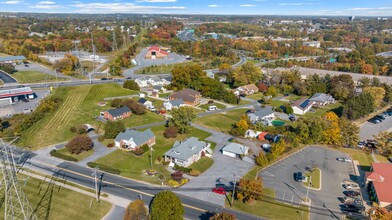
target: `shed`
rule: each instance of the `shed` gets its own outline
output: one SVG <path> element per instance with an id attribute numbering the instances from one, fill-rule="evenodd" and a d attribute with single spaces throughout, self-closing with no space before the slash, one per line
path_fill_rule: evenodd
<path id="1" fill-rule="evenodd" d="M 230 143 L 226 145 L 222 148 L 222 154 L 227 156 L 234 157 L 238 157 L 242 155 L 247 155 L 249 150 L 250 149 L 246 146 L 236 143 Z"/>

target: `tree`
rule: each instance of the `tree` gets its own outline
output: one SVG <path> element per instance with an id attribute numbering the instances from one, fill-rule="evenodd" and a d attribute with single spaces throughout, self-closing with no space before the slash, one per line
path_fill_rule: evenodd
<path id="1" fill-rule="evenodd" d="M 125 126 L 123 122 L 121 121 L 117 121 L 111 122 L 113 121 L 109 121 L 105 124 L 104 128 L 105 132 L 104 137 L 108 139 L 114 139 L 119 133 L 124 131 L 125 130 Z"/>
<path id="2" fill-rule="evenodd" d="M 340 144 L 341 142 L 341 131 L 339 125 L 339 117 L 333 112 L 327 112 L 323 117 L 324 123 L 325 121 L 325 126 L 322 133 L 323 137 L 323 143 L 328 144 Z"/>
<path id="3" fill-rule="evenodd" d="M 239 86 L 256 83 L 258 81 L 262 79 L 262 74 L 261 69 L 250 62 L 245 63 L 245 64 L 238 67 L 233 71 L 234 85 L 235 86 Z"/>
<path id="4" fill-rule="evenodd" d="M 386 132 L 382 132 L 375 136 L 374 135 L 374 139 L 378 144 L 378 152 L 384 156 L 388 157 L 392 156 L 392 132 L 388 132 L 384 131 Z"/>
<path id="5" fill-rule="evenodd" d="M 342 146 L 351 147 L 356 146 L 359 141 L 359 127 L 346 118 L 344 117 L 342 117 L 339 122 L 339 125 L 341 133 L 341 142 Z"/>
<path id="6" fill-rule="evenodd" d="M 256 179 L 249 180 L 245 179 L 241 179 L 237 188 L 236 187 L 237 198 L 241 201 L 245 203 L 247 203 L 252 202 L 252 201 L 261 199 L 263 190 L 263 183 L 261 177 L 257 177 Z"/>
<path id="7" fill-rule="evenodd" d="M 144 200 L 137 199 L 129 204 L 125 212 L 125 214 L 123 220 L 143 220 L 141 219 L 147 220 L 148 212 L 143 201 Z"/>
<path id="8" fill-rule="evenodd" d="M 344 107 L 343 113 L 348 119 L 353 120 L 357 119 L 366 115 L 374 111 L 374 100 L 372 96 L 368 93 L 363 93 L 348 100 Z"/>
<path id="9" fill-rule="evenodd" d="M 351 75 L 347 74 L 340 74 L 342 75 L 334 76 L 332 79 L 331 85 L 331 89 L 330 93 L 337 99 L 341 100 L 345 100 L 347 99 L 353 94 L 355 85 L 353 80 L 352 79 Z"/>
<path id="10" fill-rule="evenodd" d="M 270 96 L 275 97 L 278 95 L 278 89 L 277 91 L 276 87 L 272 86 L 270 86 L 267 91 L 266 94 L 266 96 Z"/>
<path id="11" fill-rule="evenodd" d="M 151 220 L 158 220 L 165 219 L 178 220 L 182 220 L 183 218 L 184 212 L 184 208 L 181 203 L 180 199 L 173 193 L 173 192 L 165 190 L 167 191 L 162 191 L 155 195 L 152 201 L 151 208 L 150 210 Z"/>
<path id="12" fill-rule="evenodd" d="M 210 220 L 236 220 L 236 219 L 235 215 L 232 214 L 227 212 L 223 212 L 221 213 L 217 213 L 213 215 L 213 216 L 208 219 Z"/>
<path id="13" fill-rule="evenodd" d="M 368 209 L 368 215 L 369 215 L 371 219 L 384 220 L 391 220 L 392 218 L 392 212 L 387 210 L 387 209 L 379 207 L 379 206 L 375 204 L 369 211 Z"/>
<path id="14" fill-rule="evenodd" d="M 285 152 L 285 151 L 287 147 L 287 145 L 285 141 L 286 140 L 280 139 L 278 143 L 272 145 L 271 148 L 271 153 L 274 158 L 276 158 Z"/>
<path id="15" fill-rule="evenodd" d="M 285 109 L 286 114 L 293 114 L 293 112 L 294 112 L 292 107 L 291 106 L 287 106 Z"/>
<path id="16" fill-rule="evenodd" d="M 93 142 L 90 137 L 86 136 L 79 136 L 74 138 L 64 146 L 70 152 L 77 155 L 84 151 L 88 151 L 92 149 L 93 145 Z"/>
<path id="17" fill-rule="evenodd" d="M 173 126 L 177 128 L 179 133 L 181 134 L 188 133 L 189 131 L 190 124 L 197 116 L 197 114 L 194 108 L 186 106 L 176 109 L 172 109 L 171 114 L 172 118 L 170 119 L 168 125 L 170 126 L 168 127 Z"/>
<path id="18" fill-rule="evenodd" d="M 385 94 L 385 89 L 382 87 L 365 87 L 363 90 L 363 92 L 368 93 L 373 97 L 374 103 L 374 108 L 379 108 L 384 98 Z"/>
<path id="19" fill-rule="evenodd" d="M 256 156 L 255 160 L 256 164 L 262 167 L 263 167 L 269 164 L 269 160 L 268 159 L 265 155 L 264 152 L 260 152 L 258 156 Z"/>
<path id="20" fill-rule="evenodd" d="M 139 103 L 132 99 L 128 99 L 121 102 L 120 106 L 126 106 L 131 109 L 132 113 L 136 114 L 137 115 L 142 115 L 146 113 L 147 111 L 146 107 L 143 105 Z"/>
<path id="21" fill-rule="evenodd" d="M 55 69 L 65 74 L 70 74 L 78 68 L 79 68 L 80 64 L 79 65 L 79 60 L 77 57 L 70 54 L 65 54 L 63 59 L 60 60 L 55 63 L 54 66 Z"/>
<path id="22" fill-rule="evenodd" d="M 171 126 L 167 128 L 166 128 L 164 132 L 164 137 L 169 138 L 175 138 L 177 137 L 178 129 L 176 127 L 172 126 Z"/>
<path id="23" fill-rule="evenodd" d="M 133 80 L 126 80 L 123 85 L 123 88 L 130 89 L 128 90 L 140 91 L 140 88 L 138 84 Z"/>
<path id="24" fill-rule="evenodd" d="M 231 68 L 231 67 L 230 65 L 226 63 L 222 63 L 219 67 L 219 71 L 226 74 L 230 72 Z"/>

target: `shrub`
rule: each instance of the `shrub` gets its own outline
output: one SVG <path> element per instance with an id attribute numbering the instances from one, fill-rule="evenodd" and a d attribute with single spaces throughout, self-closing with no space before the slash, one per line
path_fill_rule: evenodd
<path id="1" fill-rule="evenodd" d="M 148 152 L 150 148 L 149 147 L 147 144 L 145 144 L 140 148 L 142 148 L 144 152 Z"/>
<path id="2" fill-rule="evenodd" d="M 183 178 L 180 183 L 180 185 L 182 185 L 186 184 L 189 180 L 190 179 L 184 178 Z"/>
<path id="3" fill-rule="evenodd" d="M 117 175 L 121 174 L 121 171 L 117 169 L 104 165 L 92 162 L 88 162 L 87 165 L 91 168 L 96 168 L 96 166 L 99 170 L 114 174 L 118 174 Z"/>
<path id="4" fill-rule="evenodd" d="M 80 126 L 77 131 L 79 135 L 80 134 L 86 134 L 87 132 L 85 128 L 81 126 Z"/>
<path id="5" fill-rule="evenodd" d="M 50 155 L 54 157 L 56 157 L 64 160 L 76 162 L 78 160 L 75 158 L 70 156 L 64 155 L 60 153 L 59 154 L 56 150 L 52 150 L 51 152 L 50 150 Z"/>
<path id="6" fill-rule="evenodd" d="M 167 166 L 170 164 L 170 161 L 164 161 L 163 160 L 162 165 Z"/>
<path id="7" fill-rule="evenodd" d="M 293 112 L 294 112 L 292 107 L 290 106 L 288 106 L 288 108 L 287 106 L 285 110 L 286 114 L 293 114 Z"/>
<path id="8" fill-rule="evenodd" d="M 178 187 L 181 185 L 177 182 L 179 181 L 173 180 L 172 179 L 168 181 L 168 185 L 172 187 Z"/>
<path id="9" fill-rule="evenodd" d="M 114 143 L 111 143 L 107 144 L 107 147 L 110 148 L 114 146 Z"/>
<path id="10" fill-rule="evenodd" d="M 113 99 L 111 102 L 111 107 L 113 107 L 117 108 L 121 106 L 121 103 L 124 101 L 121 99 Z"/>
<path id="11" fill-rule="evenodd" d="M 144 152 L 143 148 L 139 147 L 141 148 L 137 148 L 132 151 L 135 155 L 139 156 L 143 154 L 144 154 L 145 150 Z"/>
<path id="12" fill-rule="evenodd" d="M 171 174 L 172 179 L 176 180 L 177 181 L 181 181 L 183 178 L 183 173 L 179 171 L 175 172 Z"/>
<path id="13" fill-rule="evenodd" d="M 121 121 L 117 121 L 111 122 L 113 121 L 109 121 L 105 124 L 104 128 L 105 132 L 104 137 L 108 139 L 113 139 L 121 132 L 125 130 L 125 126 L 123 122 Z"/>
<path id="14" fill-rule="evenodd" d="M 93 145 L 93 142 L 91 138 L 87 136 L 80 136 L 76 137 L 66 144 L 65 148 L 67 148 L 69 152 L 70 152 L 73 154 L 79 154 L 84 151 L 88 151 L 92 149 Z"/>
<path id="15" fill-rule="evenodd" d="M 196 170 L 192 169 L 194 170 L 191 170 L 189 174 L 192 176 L 199 176 L 201 174 L 200 171 Z"/>
<path id="16" fill-rule="evenodd" d="M 164 132 L 164 137 L 169 138 L 175 138 L 177 137 L 178 129 L 176 127 L 172 126 L 171 126 L 167 128 L 166 128 Z"/>
<path id="17" fill-rule="evenodd" d="M 182 166 L 180 166 L 176 164 L 175 163 L 174 168 L 175 170 L 184 172 L 185 173 L 189 173 L 189 172 L 193 170 L 191 168 L 187 168 Z"/>
<path id="18" fill-rule="evenodd" d="M 124 88 L 131 90 L 139 91 L 140 89 L 139 85 L 133 80 L 126 80 L 123 85 L 123 89 Z"/>
<path id="19" fill-rule="evenodd" d="M 76 133 L 77 129 L 77 128 L 73 126 L 69 128 L 71 129 L 70 130 L 72 133 Z"/>

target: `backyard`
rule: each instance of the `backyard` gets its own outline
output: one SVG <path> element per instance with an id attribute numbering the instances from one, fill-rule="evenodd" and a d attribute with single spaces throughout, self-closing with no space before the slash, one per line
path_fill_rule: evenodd
<path id="1" fill-rule="evenodd" d="M 30 146 L 34 149 L 38 149 L 49 145 L 64 142 L 77 135 L 70 131 L 70 127 L 75 126 L 79 126 L 87 123 L 92 125 L 97 129 L 103 127 L 101 122 L 98 122 L 95 118 L 100 115 L 100 112 L 109 108 L 111 106 L 100 107 L 96 104 L 100 101 L 103 101 L 103 98 L 108 97 L 130 95 L 136 93 L 136 92 L 124 89 L 115 84 L 100 84 L 102 85 L 66 87 L 60 87 L 55 90 L 55 93 L 63 94 L 63 101 L 60 105 L 57 110 L 46 115 L 31 127 L 23 132 L 21 136 L 21 140 L 17 143 L 21 146 Z M 142 116 L 136 117 L 132 115 L 128 123 L 134 126 L 138 125 L 151 121 L 151 117 L 156 117 L 155 115 L 141 119 Z"/>
<path id="2" fill-rule="evenodd" d="M 19 71 L 14 73 L 10 75 L 15 78 L 19 83 L 29 83 L 48 82 L 55 82 L 56 80 L 59 81 L 65 81 L 66 79 L 61 77 L 57 77 L 52 75 L 46 74 L 42 72 L 34 71 Z"/>
<path id="3" fill-rule="evenodd" d="M 227 133 L 229 132 L 233 124 L 239 121 L 242 115 L 244 115 L 246 111 L 246 109 L 236 109 L 238 110 L 229 111 L 225 113 L 222 113 L 210 115 L 203 117 L 195 119 L 195 123 L 220 132 Z"/>
<path id="4" fill-rule="evenodd" d="M 105 201 L 97 202 L 95 198 L 66 188 L 55 185 L 39 179 L 29 178 L 27 180 L 25 185 L 20 183 L 28 199 L 37 218 L 40 219 L 66 220 L 71 219 L 86 220 L 101 219 L 108 213 L 111 208 L 111 204 Z M 25 174 L 17 174 L 20 180 L 27 178 Z M 4 204 L 3 202 L 1 208 L 1 213 L 4 213 Z M 5 215 L 1 215 L 2 218 Z"/>
<path id="5" fill-rule="evenodd" d="M 202 157 L 202 158 L 190 165 L 189 168 L 191 168 L 195 170 L 200 171 L 200 173 L 202 173 L 212 166 L 214 162 L 214 160 L 208 157 Z"/>
<path id="6" fill-rule="evenodd" d="M 122 176 L 147 182 L 155 184 L 161 184 L 162 181 L 158 177 L 162 175 L 164 176 L 163 181 L 166 182 L 170 179 L 170 173 L 166 169 L 161 163 L 157 163 L 157 159 L 162 157 L 164 153 L 170 149 L 176 140 L 183 140 L 186 138 L 193 136 L 203 140 L 209 136 L 210 134 L 201 130 L 193 128 L 189 134 L 179 135 L 178 134 L 177 138 L 169 139 L 165 138 L 163 134 L 165 127 L 163 126 L 157 126 L 151 128 L 156 137 L 156 143 L 153 147 L 153 169 L 158 170 L 158 175 L 154 176 L 150 176 L 145 174 L 145 170 L 149 169 L 150 165 L 149 156 L 149 151 L 140 156 L 137 156 L 131 152 L 121 151 L 123 150 L 117 150 L 113 152 L 108 155 L 97 160 L 96 163 L 101 164 L 120 170 Z"/>

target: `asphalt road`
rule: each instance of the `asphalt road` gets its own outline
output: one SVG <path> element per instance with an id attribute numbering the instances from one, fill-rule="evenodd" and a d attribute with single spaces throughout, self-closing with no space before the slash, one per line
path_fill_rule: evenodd
<path id="1" fill-rule="evenodd" d="M 179 38 L 183 41 L 195 41 L 193 42 L 197 41 L 197 40 L 194 35 L 195 34 L 187 30 L 183 30 L 185 31 L 181 31 L 178 35 Z"/>
<path id="2" fill-rule="evenodd" d="M 131 200 L 142 198 L 145 203 L 149 204 L 155 194 L 163 190 L 170 189 L 166 187 L 159 187 L 145 184 L 128 179 L 102 172 L 98 172 L 101 177 L 102 174 L 102 181 L 100 185 L 102 193 L 105 193 Z M 57 177 L 72 182 L 83 185 L 84 186 L 93 189 L 95 188 L 93 177 L 91 175 L 93 171 L 92 169 L 83 167 L 67 162 L 61 163 L 55 167 L 49 164 L 47 164 L 41 161 L 34 160 L 34 154 L 32 154 L 30 159 L 23 163 L 28 168 L 40 171 L 44 170 L 45 171 L 51 173 Z M 245 213 L 234 210 L 230 210 L 220 206 L 207 202 L 202 201 L 186 196 L 179 194 L 177 194 L 184 205 L 185 213 L 184 217 L 190 219 L 207 219 L 211 216 L 210 212 L 221 212 L 223 211 L 235 214 L 238 219 L 250 220 L 255 219 L 261 219 L 261 218 Z M 20 155 L 24 152 L 19 148 L 16 153 Z M 16 161 L 18 161 L 18 157 L 16 157 Z"/>
<path id="3" fill-rule="evenodd" d="M 346 180 L 354 179 L 353 164 L 340 162 L 335 159 L 338 157 L 349 156 L 336 151 L 318 147 L 308 147 L 293 155 L 265 169 L 259 174 L 263 179 L 264 187 L 274 189 L 276 193 L 276 198 L 287 203 L 300 204 L 302 198 L 306 198 L 307 189 L 303 184 L 295 181 L 293 177 L 293 173 L 300 171 L 305 174 L 306 168 L 314 166 L 320 168 L 322 177 L 320 190 L 309 190 L 309 197 L 311 200 L 311 219 L 340 219 L 342 214 L 340 210 L 338 197 L 343 197 L 342 191 L 344 190 L 341 184 Z"/>
<path id="4" fill-rule="evenodd" d="M 8 74 L 2 71 L 0 71 L 0 78 L 4 83 L 5 84 L 13 83 L 17 83 L 16 79 L 15 79 Z"/>
<path id="5" fill-rule="evenodd" d="M 385 131 L 392 129 L 392 116 L 389 116 L 383 121 L 377 124 L 374 124 L 370 122 L 366 122 L 360 126 L 360 140 L 365 141 L 369 139 L 374 139 L 373 136 L 374 135 L 378 135 L 380 132 Z"/>

